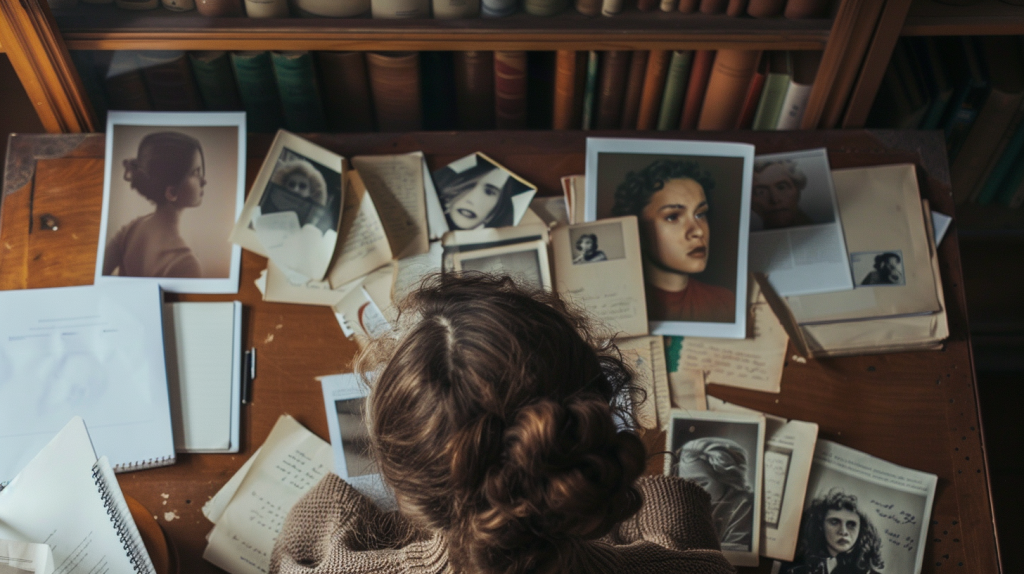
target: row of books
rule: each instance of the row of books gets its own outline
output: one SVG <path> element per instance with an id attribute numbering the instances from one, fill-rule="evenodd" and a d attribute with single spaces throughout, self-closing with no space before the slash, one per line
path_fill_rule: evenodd
<path id="1" fill-rule="evenodd" d="M 831 8 L 829 0 L 575 0 L 524 0 L 520 3 L 516 0 L 249 0 L 108 0 L 81 0 L 89 4 L 113 4 L 126 10 L 149 10 L 161 7 L 178 12 L 195 10 L 202 15 L 214 17 L 246 16 L 256 18 L 283 18 L 291 16 L 304 16 L 344 18 L 366 16 L 377 18 L 453 18 L 502 17 L 521 12 L 538 16 L 553 16 L 573 9 L 587 16 L 613 16 L 628 10 L 713 14 L 725 14 L 732 17 L 777 18 L 801 19 L 826 17 Z M 79 0 L 50 0 L 55 9 L 72 9 Z"/>
<path id="2" fill-rule="evenodd" d="M 946 137 L 954 196 L 956 203 L 1000 204 L 1016 208 L 1024 204 L 1024 45 L 1018 36 L 986 36 L 982 37 L 924 37 L 902 38 L 897 44 L 868 121 L 868 126 L 916 129 L 942 129 Z"/>
<path id="3" fill-rule="evenodd" d="M 629 130 L 798 129 L 820 60 L 821 52 L 726 50 L 647 51 L 559 52 L 493 51 L 443 52 L 203 52 L 159 51 L 73 52 L 79 74 L 102 123 L 107 109 L 173 111 L 246 110 L 249 131 L 271 133 L 282 127 L 294 132 L 324 132 L 521 129 L 622 129 Z"/>

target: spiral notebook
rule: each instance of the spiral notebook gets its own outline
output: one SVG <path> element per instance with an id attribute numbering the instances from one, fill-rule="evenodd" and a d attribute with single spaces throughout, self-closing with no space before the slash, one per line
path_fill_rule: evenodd
<path id="1" fill-rule="evenodd" d="M 81 417 L 74 417 L 25 467 L 0 494 L 0 539 L 49 544 L 53 550 L 54 563 L 62 574 L 84 574 L 96 572 L 152 574 L 155 570 L 106 456 L 97 460 L 86 426 Z"/>
<path id="2" fill-rule="evenodd" d="M 116 472 L 173 464 L 175 457 L 163 340 L 161 294 L 158 286 L 150 282 L 129 282 L 125 284 L 0 291 L 0 485 L 14 477 L 27 463 L 73 416 L 81 416 L 89 426 L 92 440 L 99 455 L 107 457 Z"/>

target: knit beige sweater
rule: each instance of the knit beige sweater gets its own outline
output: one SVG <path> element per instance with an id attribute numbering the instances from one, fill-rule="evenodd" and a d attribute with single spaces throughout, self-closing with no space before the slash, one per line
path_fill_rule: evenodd
<path id="1" fill-rule="evenodd" d="M 292 508 L 274 547 L 270 567 L 270 574 L 408 573 L 413 574 L 451 574 L 446 543 L 443 534 L 419 531 L 399 513 L 386 513 L 336 475 L 328 474 Z M 640 478 L 638 486 L 644 498 L 643 508 L 601 540 L 580 546 L 579 571 L 631 574 L 652 573 L 714 574 L 735 572 L 720 551 L 711 519 L 708 495 L 694 484 L 679 478 L 658 476 Z"/>

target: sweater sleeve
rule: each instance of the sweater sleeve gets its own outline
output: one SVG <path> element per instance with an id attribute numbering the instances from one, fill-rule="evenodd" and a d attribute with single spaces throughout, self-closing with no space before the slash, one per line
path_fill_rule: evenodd
<path id="1" fill-rule="evenodd" d="M 641 509 L 637 514 L 622 523 L 613 535 L 618 544 L 628 544 L 638 541 L 648 541 L 673 550 L 719 550 L 719 544 L 711 517 L 710 496 L 694 483 L 678 477 L 656 476 L 646 476 L 639 479 L 637 485 L 644 499 Z"/>

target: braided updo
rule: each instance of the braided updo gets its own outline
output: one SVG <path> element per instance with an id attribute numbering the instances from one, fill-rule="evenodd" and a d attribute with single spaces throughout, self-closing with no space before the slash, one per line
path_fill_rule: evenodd
<path id="1" fill-rule="evenodd" d="M 527 291 L 507 277 L 449 274 L 429 278 L 402 306 L 402 321 L 412 322 L 394 339 L 376 341 L 360 359 L 361 372 L 375 371 L 367 407 L 372 446 L 385 481 L 393 487 L 402 512 L 426 528 L 441 530 L 449 542 L 450 557 L 456 570 L 492 573 L 571 571 L 574 547 L 607 534 L 618 523 L 639 511 L 642 500 L 634 483 L 645 468 L 645 448 L 634 432 L 617 430 L 613 415 L 632 420 L 615 399 L 621 392 L 637 397 L 632 374 L 613 347 L 601 346 L 591 336 L 586 319 L 550 293 Z"/>

